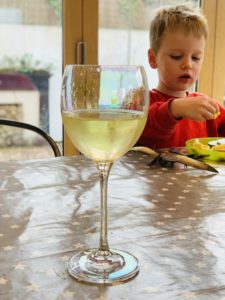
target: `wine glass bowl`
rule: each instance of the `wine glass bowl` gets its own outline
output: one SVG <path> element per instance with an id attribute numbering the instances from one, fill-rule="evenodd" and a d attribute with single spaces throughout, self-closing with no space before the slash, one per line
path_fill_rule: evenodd
<path id="1" fill-rule="evenodd" d="M 113 284 L 123 282 L 135 276 L 138 272 L 139 268 L 137 259 L 131 254 L 125 251 L 109 248 L 107 238 L 107 186 L 109 173 L 114 161 L 123 156 L 136 143 L 144 128 L 147 119 L 148 111 L 148 98 L 149 98 L 147 81 L 144 68 L 140 66 L 112 66 L 90 65 L 69 65 L 65 67 L 62 83 L 61 109 L 64 128 L 75 147 L 83 154 L 94 161 L 99 172 L 101 201 L 100 238 L 99 247 L 75 254 L 68 262 L 68 270 L 70 275 L 81 281 L 99 284 Z"/>

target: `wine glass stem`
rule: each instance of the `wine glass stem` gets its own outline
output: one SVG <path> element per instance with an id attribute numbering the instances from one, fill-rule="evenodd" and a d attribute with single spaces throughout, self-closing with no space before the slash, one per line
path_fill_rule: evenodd
<path id="1" fill-rule="evenodd" d="M 99 172 L 100 182 L 101 203 L 101 221 L 100 234 L 100 238 L 99 251 L 109 251 L 109 248 L 107 238 L 107 196 L 108 178 L 110 170 L 113 164 L 112 162 L 97 162 L 97 167 Z"/>

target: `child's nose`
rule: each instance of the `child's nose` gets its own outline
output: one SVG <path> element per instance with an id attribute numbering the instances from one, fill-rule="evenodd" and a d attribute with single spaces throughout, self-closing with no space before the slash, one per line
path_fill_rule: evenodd
<path id="1" fill-rule="evenodd" d="M 191 58 L 185 58 L 182 62 L 182 69 L 190 69 L 192 66 L 192 62 Z"/>

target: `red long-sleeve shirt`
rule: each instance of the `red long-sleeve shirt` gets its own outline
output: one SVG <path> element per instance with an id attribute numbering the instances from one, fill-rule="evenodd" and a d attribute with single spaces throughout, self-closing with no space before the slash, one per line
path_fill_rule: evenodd
<path id="1" fill-rule="evenodd" d="M 204 137 L 210 137 L 225 136 L 225 109 L 220 105 L 220 115 L 215 119 L 200 122 L 190 120 L 186 118 L 183 118 L 179 120 L 174 119 L 169 110 L 169 103 L 175 98 L 165 94 L 161 93 L 155 89 L 150 91 L 150 106 L 148 118 L 146 125 L 138 143 L 142 145 L 147 146 L 153 149 L 161 148 L 174 147 L 180 147 L 185 146 L 185 142 L 189 139 Z M 195 92 L 196 93 L 188 93 L 187 97 L 193 97 L 201 95 Z"/>

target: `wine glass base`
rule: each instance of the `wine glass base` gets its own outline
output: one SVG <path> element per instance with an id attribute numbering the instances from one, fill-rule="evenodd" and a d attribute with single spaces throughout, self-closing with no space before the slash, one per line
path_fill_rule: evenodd
<path id="1" fill-rule="evenodd" d="M 93 267 L 90 259 L 90 255 L 98 250 L 96 249 L 91 249 L 80 253 L 70 258 L 68 262 L 68 271 L 70 275 L 79 281 L 96 284 L 118 284 L 127 281 L 137 275 L 139 271 L 138 260 L 134 256 L 127 252 L 114 249 L 110 249 L 110 253 L 113 255 L 109 257 L 110 262 L 106 261 L 102 264 L 98 264 L 101 266 L 99 268 L 97 267 L 98 263 L 95 263 Z M 119 263 L 113 268 L 113 260 L 118 260 L 118 257 L 123 263 Z"/>

